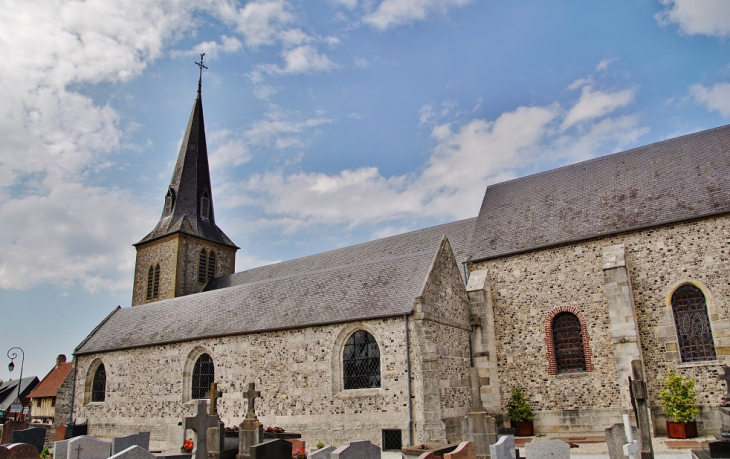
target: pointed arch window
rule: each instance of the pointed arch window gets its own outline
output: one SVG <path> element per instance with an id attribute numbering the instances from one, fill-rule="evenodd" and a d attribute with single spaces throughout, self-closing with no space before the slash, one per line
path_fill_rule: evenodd
<path id="1" fill-rule="evenodd" d="M 154 266 L 150 266 L 148 273 L 148 279 L 146 293 L 146 299 L 151 300 L 159 298 L 160 265 L 158 264 Z"/>
<path id="2" fill-rule="evenodd" d="M 358 330 L 351 335 L 346 342 L 343 349 L 343 371 L 344 389 L 352 389 L 377 388 L 381 387 L 380 354 L 378 345 L 375 339 L 371 334 L 364 330 Z"/>
<path id="3" fill-rule="evenodd" d="M 146 299 L 151 301 L 153 292 L 154 274 L 154 267 L 150 266 L 148 273 L 148 278 L 146 294 Z"/>
<path id="4" fill-rule="evenodd" d="M 208 191 L 207 190 L 202 193 L 200 209 L 201 217 L 207 219 L 209 218 L 210 208 L 210 199 Z"/>
<path id="5" fill-rule="evenodd" d="M 201 399 L 205 398 L 210 389 L 210 384 L 214 382 L 214 366 L 213 361 L 209 354 L 205 353 L 198 357 L 193 368 L 191 390 L 192 388 L 191 399 Z"/>
<path id="6" fill-rule="evenodd" d="M 694 285 L 686 284 L 678 288 L 673 294 L 671 300 L 681 359 L 684 362 L 716 360 L 716 353 L 707 308 L 705 296 L 699 288 Z"/>
<path id="7" fill-rule="evenodd" d="M 106 374 L 104 365 L 102 362 L 95 370 L 92 382 L 91 402 L 101 402 L 105 401 L 106 381 Z"/>
<path id="8" fill-rule="evenodd" d="M 207 252 L 204 248 L 200 253 L 199 257 L 198 276 L 198 283 L 205 283 L 206 281 L 207 254 Z"/>

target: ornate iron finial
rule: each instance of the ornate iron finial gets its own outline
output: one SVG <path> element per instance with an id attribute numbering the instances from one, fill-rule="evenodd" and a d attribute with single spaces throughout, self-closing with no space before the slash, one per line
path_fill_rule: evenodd
<path id="1" fill-rule="evenodd" d="M 205 53 L 201 53 L 200 56 L 200 62 L 195 62 L 196 65 L 199 66 L 200 70 L 199 80 L 198 89 L 198 93 L 200 96 L 201 91 L 202 79 L 202 70 L 204 69 L 208 69 L 208 67 L 203 64 L 203 60 L 205 55 Z"/>

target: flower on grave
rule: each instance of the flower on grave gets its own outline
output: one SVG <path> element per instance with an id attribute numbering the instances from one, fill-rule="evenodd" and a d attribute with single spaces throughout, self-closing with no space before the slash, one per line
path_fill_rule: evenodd
<path id="1" fill-rule="evenodd" d="M 294 459 L 307 459 L 307 455 L 306 451 L 302 448 L 298 448 L 297 450 L 293 452 L 292 457 Z"/>
<path id="2" fill-rule="evenodd" d="M 428 449 L 428 445 L 424 443 L 425 444 L 420 444 L 418 447 L 418 449 L 422 449 L 423 450 Z"/>
<path id="3" fill-rule="evenodd" d="M 285 429 L 282 428 L 277 426 L 270 426 L 266 428 L 265 431 L 271 433 L 281 433 L 285 432 Z"/>
<path id="4" fill-rule="evenodd" d="M 184 441 L 183 448 L 183 449 L 188 451 L 192 451 L 194 447 L 194 443 L 193 443 L 192 439 L 187 439 Z"/>

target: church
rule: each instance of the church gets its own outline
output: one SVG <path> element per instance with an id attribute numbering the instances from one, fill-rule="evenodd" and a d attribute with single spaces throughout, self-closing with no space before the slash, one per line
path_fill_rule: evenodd
<path id="1" fill-rule="evenodd" d="M 437 441 L 457 441 L 466 437 L 463 418 L 480 411 L 506 424 L 506 404 L 514 387 L 522 387 L 535 414 L 535 432 L 601 432 L 631 410 L 628 383 L 633 359 L 644 364 L 654 428 L 663 434 L 665 418 L 658 403 L 659 382 L 670 369 L 695 378 L 697 384 L 700 432 L 716 433 L 721 425 L 717 408 L 725 387 L 717 378 L 730 355 L 730 126 L 716 128 L 489 186 L 477 217 L 235 273 L 236 244 L 216 225 L 207 151 L 200 85 L 156 228 L 138 242 L 132 306 L 114 309 L 74 350 L 73 421 L 88 422 L 89 434 L 102 438 L 149 430 L 153 449 L 179 449 L 185 434 L 180 424 L 214 381 L 221 392 L 217 409 L 226 427 L 239 425 L 248 410 L 244 392 L 251 382 L 262 392 L 255 409 L 262 424 L 301 433 L 307 443 L 341 444 L 352 439 L 366 439 L 386 449 Z"/>

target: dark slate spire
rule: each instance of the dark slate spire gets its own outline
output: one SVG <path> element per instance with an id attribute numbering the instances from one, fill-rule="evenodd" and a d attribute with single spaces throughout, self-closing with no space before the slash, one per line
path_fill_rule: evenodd
<path id="1" fill-rule="evenodd" d="M 238 248 L 215 224 L 215 219 L 209 170 L 200 85 L 199 81 L 198 92 L 181 147 L 170 185 L 166 194 L 162 215 L 154 230 L 135 245 L 139 245 L 174 233 L 183 233 L 231 247 Z"/>

